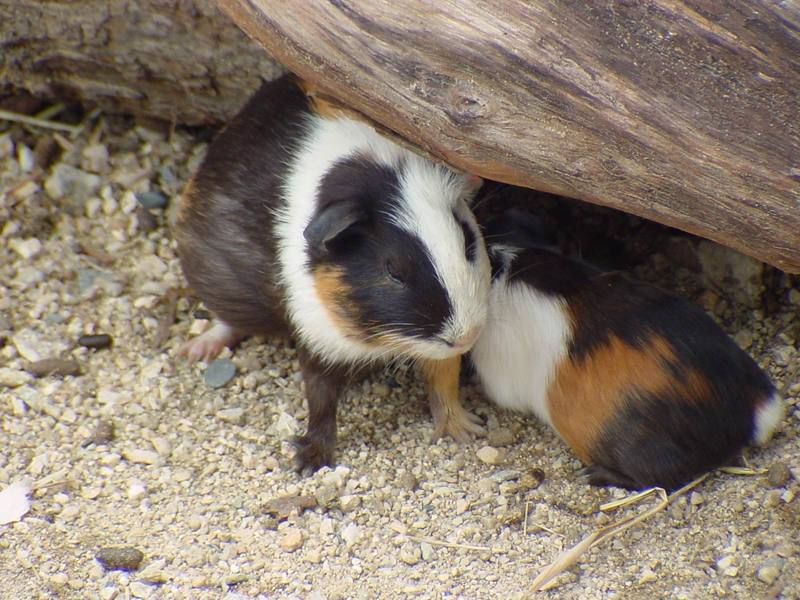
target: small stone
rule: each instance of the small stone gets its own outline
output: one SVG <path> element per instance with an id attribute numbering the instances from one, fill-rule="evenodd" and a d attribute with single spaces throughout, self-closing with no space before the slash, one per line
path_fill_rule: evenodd
<path id="1" fill-rule="evenodd" d="M 516 440 L 512 431 L 506 428 L 498 428 L 489 431 L 487 437 L 488 443 L 492 446 L 500 447 L 512 445 Z"/>
<path id="2" fill-rule="evenodd" d="M 87 173 L 75 167 L 65 163 L 59 163 L 53 168 L 50 176 L 45 180 L 44 189 L 50 197 L 57 200 L 67 196 L 77 202 L 82 202 L 87 198 L 96 194 L 102 182 L 99 176 Z"/>
<path id="3" fill-rule="evenodd" d="M 300 548 L 303 544 L 304 540 L 302 532 L 299 529 L 291 528 L 286 530 L 279 542 L 280 547 L 286 552 L 293 552 Z"/>
<path id="4" fill-rule="evenodd" d="M 424 561 L 428 561 L 432 560 L 435 556 L 435 552 L 433 547 L 430 543 L 426 542 L 421 542 L 420 545 L 421 556 Z"/>
<path id="5" fill-rule="evenodd" d="M 112 337 L 107 334 L 94 334 L 92 335 L 84 335 L 78 338 L 78 344 L 85 347 L 95 349 L 102 349 L 110 347 L 112 344 Z"/>
<path id="6" fill-rule="evenodd" d="M 284 520 L 289 517 L 295 509 L 300 514 L 306 510 L 316 508 L 318 501 L 314 496 L 300 495 L 288 495 L 269 500 L 262 508 L 262 511 L 275 517 L 280 520 Z"/>
<path id="7" fill-rule="evenodd" d="M 315 494 L 315 498 L 319 506 L 327 509 L 334 505 L 334 503 L 338 500 L 339 494 L 338 488 L 334 485 L 323 485 L 316 490 Z"/>
<path id="8" fill-rule="evenodd" d="M 8 241 L 8 247 L 25 259 L 29 260 L 35 257 L 42 251 L 43 247 L 42 243 L 36 238 L 21 239 L 17 238 L 13 238 Z"/>
<path id="9" fill-rule="evenodd" d="M 178 483 L 190 480 L 192 477 L 192 473 L 189 469 L 179 468 L 174 471 L 172 479 Z"/>
<path id="10" fill-rule="evenodd" d="M 92 440 L 96 443 L 101 444 L 105 444 L 113 440 L 115 434 L 113 422 L 108 420 L 100 420 L 98 423 L 92 436 Z"/>
<path id="11" fill-rule="evenodd" d="M 750 330 L 744 329 L 737 332 L 733 337 L 736 342 L 742 349 L 746 350 L 752 346 L 753 342 L 753 334 Z"/>
<path id="12" fill-rule="evenodd" d="M 790 470 L 787 464 L 782 462 L 775 462 L 770 467 L 766 476 L 767 482 L 771 487 L 783 487 L 788 482 L 792 475 Z"/>
<path id="13" fill-rule="evenodd" d="M 503 462 L 504 456 L 505 453 L 499 449 L 491 446 L 484 446 L 475 453 L 479 460 L 487 464 L 493 465 L 497 465 Z"/>
<path id="14" fill-rule="evenodd" d="M 419 483 L 418 479 L 412 472 L 406 471 L 400 476 L 398 480 L 398 484 L 400 488 L 409 491 L 414 491 L 418 487 Z"/>
<path id="15" fill-rule="evenodd" d="M 102 588 L 99 593 L 101 600 L 114 600 L 117 596 L 118 592 L 116 588 L 111 585 L 107 585 Z"/>
<path id="16" fill-rule="evenodd" d="M 206 384 L 213 388 L 219 388 L 224 386 L 236 375 L 236 365 L 229 359 L 217 359 L 210 364 L 205 371 L 203 376 Z"/>
<path id="17" fill-rule="evenodd" d="M 690 504 L 694 506 L 698 506 L 704 503 L 704 496 L 699 492 L 692 492 L 690 499 Z"/>
<path id="18" fill-rule="evenodd" d="M 297 434 L 300 429 L 300 425 L 294 417 L 288 413 L 283 412 L 279 414 L 277 419 L 268 427 L 267 432 L 270 435 L 282 439 L 287 439 L 292 437 Z M 328 475 L 333 475 L 332 473 Z"/>
<path id="19" fill-rule="evenodd" d="M 400 560 L 406 564 L 412 566 L 417 564 L 422 557 L 421 551 L 417 543 L 407 542 L 400 547 L 399 556 Z"/>
<path id="20" fill-rule="evenodd" d="M 478 481 L 476 485 L 478 490 L 482 493 L 493 493 L 495 489 L 495 482 L 490 478 L 483 478 Z"/>
<path id="21" fill-rule="evenodd" d="M 168 269 L 166 263 L 160 258 L 154 254 L 150 254 L 140 259 L 137 266 L 139 270 L 148 275 L 152 279 L 159 279 L 164 275 L 165 275 Z"/>
<path id="22" fill-rule="evenodd" d="M 344 527 L 341 532 L 341 536 L 347 548 L 353 547 L 361 536 L 361 528 L 356 524 L 351 522 Z"/>
<path id="23" fill-rule="evenodd" d="M 469 501 L 465 498 L 460 498 L 456 501 L 455 510 L 455 514 L 458 515 L 462 514 L 467 511 L 470 505 Z"/>
<path id="24" fill-rule="evenodd" d="M 733 565 L 733 556 L 724 556 L 716 562 L 716 567 L 718 571 L 722 572 L 724 571 Z"/>
<path id="25" fill-rule="evenodd" d="M 161 459 L 158 453 L 154 451 L 134 448 L 135 449 L 124 449 L 122 452 L 123 457 L 130 462 L 140 464 L 154 465 L 159 463 Z"/>
<path id="26" fill-rule="evenodd" d="M 90 144 L 84 147 L 81 153 L 82 157 L 81 163 L 81 167 L 87 171 L 99 174 L 105 173 L 108 169 L 109 154 L 106 146 L 101 144 Z"/>
<path id="27" fill-rule="evenodd" d="M 646 567 L 641 573 L 639 579 L 640 584 L 650 583 L 655 581 L 658 579 L 656 573 L 649 568 Z"/>
<path id="28" fill-rule="evenodd" d="M 62 587 L 67 584 L 68 580 L 68 576 L 63 573 L 56 573 L 50 577 L 50 581 L 54 586 L 58 587 Z"/>
<path id="29" fill-rule="evenodd" d="M 77 376 L 81 374 L 80 365 L 75 361 L 70 359 L 48 358 L 26 364 L 26 371 L 38 378 L 50 376 Z"/>
<path id="30" fill-rule="evenodd" d="M 800 289 L 792 288 L 788 294 L 788 299 L 790 303 L 800 308 Z"/>
<path id="31" fill-rule="evenodd" d="M 127 491 L 128 498 L 131 500 L 138 500 L 145 496 L 146 492 L 146 488 L 143 482 L 137 479 L 134 479 L 130 481 Z"/>
<path id="32" fill-rule="evenodd" d="M 167 578 L 163 570 L 166 564 L 166 559 L 162 558 L 152 562 L 141 571 L 138 576 L 141 581 L 150 584 L 162 584 L 166 582 Z"/>
<path id="33" fill-rule="evenodd" d="M 26 145 L 22 143 L 18 143 L 16 150 L 17 150 L 17 159 L 20 170 L 24 173 L 28 173 L 32 171 L 35 165 L 35 156 L 32 150 Z"/>
<path id="34" fill-rule="evenodd" d="M 785 561 L 780 558 L 775 557 L 767 560 L 759 567 L 756 573 L 756 577 L 762 582 L 768 585 L 772 585 L 780 575 L 784 565 Z"/>
<path id="35" fill-rule="evenodd" d="M 240 407 L 232 407 L 234 408 L 221 409 L 215 415 L 222 421 L 239 425 L 244 424 L 244 409 Z"/>
<path id="36" fill-rule="evenodd" d="M 135 210 L 136 219 L 140 230 L 145 233 L 149 233 L 156 230 L 158 228 L 159 224 L 157 217 L 148 209 L 140 205 L 138 205 Z"/>
<path id="37" fill-rule="evenodd" d="M 389 386 L 384 383 L 377 383 L 373 385 L 372 390 L 375 395 L 379 397 L 384 397 L 388 396 L 391 390 L 390 390 Z"/>
<path id="38" fill-rule="evenodd" d="M 330 535 L 334 533 L 335 528 L 333 519 L 325 518 L 321 521 L 319 531 L 321 535 Z"/>
<path id="39" fill-rule="evenodd" d="M 133 597 L 143 599 L 149 598 L 155 591 L 152 587 L 146 584 L 141 582 L 136 581 L 129 584 L 129 590 Z"/>
<path id="40" fill-rule="evenodd" d="M 168 202 L 168 198 L 163 193 L 156 191 L 140 192 L 136 194 L 136 198 L 144 208 L 151 209 L 164 208 Z"/>
<path id="41" fill-rule="evenodd" d="M 163 457 L 167 457 L 171 454 L 172 448 L 171 442 L 167 438 L 160 436 L 155 436 L 150 439 L 150 443 L 152 444 L 156 452 Z"/>
<path id="42" fill-rule="evenodd" d="M 99 549 L 95 557 L 96 559 L 106 571 L 115 570 L 133 571 L 138 569 L 144 557 L 143 553 L 138 549 L 131 547 L 107 547 Z"/>
<path id="43" fill-rule="evenodd" d="M 513 469 L 505 469 L 507 470 L 496 471 L 491 477 L 495 482 L 501 483 L 507 481 L 519 479 L 521 475 L 520 471 Z"/>
<path id="44" fill-rule="evenodd" d="M 0 370 L 0 386 L 12 388 L 13 387 L 19 387 L 28 383 L 33 380 L 33 377 L 28 373 L 24 371 L 6 367 L 2 367 Z"/>
<path id="45" fill-rule="evenodd" d="M 361 502 L 361 498 L 356 495 L 342 495 L 339 499 L 339 503 L 340 507 L 343 512 L 350 512 L 356 509 L 360 506 Z"/>

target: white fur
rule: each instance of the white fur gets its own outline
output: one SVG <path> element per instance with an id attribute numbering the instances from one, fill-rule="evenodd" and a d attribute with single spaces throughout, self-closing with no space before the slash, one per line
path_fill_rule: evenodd
<path id="1" fill-rule="evenodd" d="M 387 358 L 386 349 L 369 345 L 339 329 L 318 295 L 313 277 L 307 265 L 306 241 L 303 234 L 315 211 L 319 184 L 333 164 L 358 152 L 401 173 L 406 164 L 401 182 L 402 192 L 409 202 L 408 209 L 400 219 L 410 231 L 418 235 L 428 250 L 445 288 L 453 295 L 454 319 L 447 331 L 455 338 L 477 330 L 484 322 L 486 298 L 490 277 L 488 259 L 484 251 L 471 271 L 459 263 L 466 263 L 462 235 L 454 222 L 451 211 L 471 188 L 468 177 L 434 165 L 379 135 L 367 124 L 345 118 L 331 119 L 309 116 L 305 140 L 291 164 L 283 187 L 285 204 L 277 216 L 278 250 L 282 281 L 287 290 L 287 303 L 289 316 L 302 342 L 325 361 L 351 363 Z M 442 343 L 413 341 L 410 354 L 435 358 L 443 358 L 467 350 L 461 347 L 458 352 Z M 464 219 L 474 224 L 474 219 L 466 209 Z M 453 257 L 456 245 L 461 255 L 461 262 Z M 415 225 L 424 220 L 422 228 Z"/>
<path id="2" fill-rule="evenodd" d="M 780 396 L 775 391 L 767 401 L 756 408 L 755 425 L 752 441 L 756 444 L 761 445 L 765 444 L 772 435 L 782 419 L 785 413 L 784 405 Z"/>
<path id="3" fill-rule="evenodd" d="M 463 344 L 462 352 L 468 350 L 479 334 L 487 316 L 487 295 L 490 285 L 491 270 L 488 256 L 483 247 L 482 239 L 473 215 L 462 199 L 469 193 L 468 177 L 458 174 L 415 155 L 410 155 L 407 160 L 400 182 L 402 196 L 407 200 L 396 217 L 397 223 L 423 242 L 438 277 L 449 296 L 454 313 L 445 325 L 442 336 L 450 342 Z M 454 211 L 471 228 L 480 247 L 476 253 L 475 264 L 465 259 L 463 232 L 453 217 Z"/>
<path id="4" fill-rule="evenodd" d="M 542 294 L 521 282 L 508 284 L 504 275 L 493 284 L 490 294 L 487 325 L 472 350 L 472 358 L 488 396 L 499 405 L 509 409 L 531 412 L 547 424 L 552 425 L 547 399 L 547 391 L 554 378 L 559 364 L 566 358 L 572 334 L 572 328 L 564 300 Z"/>

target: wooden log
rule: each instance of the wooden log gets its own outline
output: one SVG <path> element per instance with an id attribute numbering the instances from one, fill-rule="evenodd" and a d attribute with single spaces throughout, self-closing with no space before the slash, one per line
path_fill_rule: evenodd
<path id="1" fill-rule="evenodd" d="M 499 0 L 373 0 L 369 1 L 217 0 L 233 19 L 274 57 L 323 90 L 455 166 L 491 178 L 617 208 L 718 241 L 790 272 L 800 272 L 800 3 L 771 0 L 655 0 L 607 2 L 578 2 Z"/>
<path id="2" fill-rule="evenodd" d="M 187 124 L 204 124 L 225 121 L 239 109 L 250 93 L 257 89 L 261 77 L 272 78 L 285 71 L 255 44 L 210 0 L 0 0 L 0 88 L 22 89 L 35 94 L 65 99 L 72 97 L 98 105 L 108 111 L 139 114 Z"/>

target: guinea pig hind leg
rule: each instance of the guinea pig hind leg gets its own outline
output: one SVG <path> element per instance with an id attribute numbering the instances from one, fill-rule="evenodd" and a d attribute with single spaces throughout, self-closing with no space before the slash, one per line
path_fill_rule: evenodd
<path id="1" fill-rule="evenodd" d="M 449 435 L 458 442 L 468 442 L 473 435 L 485 435 L 485 431 L 480 418 L 464 409 L 460 401 L 459 375 L 461 360 L 461 355 L 443 360 L 432 360 L 424 362 L 422 368 L 427 381 L 429 403 L 435 426 L 433 440 Z"/>
<path id="2" fill-rule="evenodd" d="M 305 349 L 299 347 L 298 352 L 309 411 L 307 433 L 296 438 L 294 442 L 297 452 L 295 459 L 296 471 L 309 474 L 324 466 L 333 466 L 337 436 L 336 415 L 338 400 L 348 381 L 347 372 L 335 366 L 322 364 Z"/>
<path id="3" fill-rule="evenodd" d="M 208 330 L 202 334 L 184 343 L 179 350 L 179 354 L 192 361 L 202 360 L 207 361 L 215 358 L 226 347 L 231 347 L 235 345 L 246 336 L 225 323 L 218 321 Z"/>
<path id="4" fill-rule="evenodd" d="M 622 474 L 601 465 L 592 465 L 581 469 L 578 473 L 578 478 L 593 486 L 614 486 L 629 489 L 638 489 L 642 487 L 628 477 Z"/>

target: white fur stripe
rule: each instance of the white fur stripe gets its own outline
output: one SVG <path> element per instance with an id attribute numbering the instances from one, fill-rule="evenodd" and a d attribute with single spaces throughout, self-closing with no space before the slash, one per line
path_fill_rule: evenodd
<path id="1" fill-rule="evenodd" d="M 777 428 L 785 413 L 784 403 L 778 393 L 774 392 L 769 399 L 757 407 L 755 417 L 755 424 L 752 442 L 759 445 L 762 445 L 767 442 Z"/>
<path id="2" fill-rule="evenodd" d="M 506 408 L 533 413 L 545 423 L 552 425 L 547 399 L 547 391 L 555 377 L 557 368 L 567 356 L 572 330 L 564 299 L 542 294 L 521 282 L 507 284 L 503 275 L 492 287 L 487 325 L 472 351 L 472 357 L 487 394 L 496 403 Z"/>

